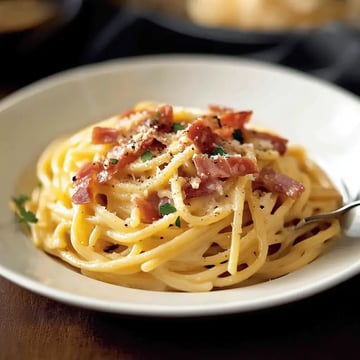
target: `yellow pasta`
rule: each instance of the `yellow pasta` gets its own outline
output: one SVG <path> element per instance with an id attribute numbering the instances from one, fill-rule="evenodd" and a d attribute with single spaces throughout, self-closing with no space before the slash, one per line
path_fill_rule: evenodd
<path id="1" fill-rule="evenodd" d="M 303 148 L 288 144 L 286 140 L 270 131 L 256 128 L 250 124 L 251 111 L 240 111 L 219 106 L 209 106 L 208 110 L 197 110 L 156 103 L 139 103 L 130 112 L 112 117 L 80 131 L 73 136 L 57 140 L 48 146 L 38 160 L 37 173 L 41 186 L 33 190 L 30 200 L 25 203 L 26 211 L 35 215 L 37 220 L 29 223 L 34 244 L 45 252 L 61 259 L 86 275 L 99 280 L 123 286 L 160 291 L 202 292 L 249 285 L 282 276 L 301 268 L 321 255 L 340 229 L 336 219 L 310 224 L 297 228 L 296 224 L 303 217 L 336 208 L 340 202 L 340 195 L 322 170 L 308 158 Z"/>

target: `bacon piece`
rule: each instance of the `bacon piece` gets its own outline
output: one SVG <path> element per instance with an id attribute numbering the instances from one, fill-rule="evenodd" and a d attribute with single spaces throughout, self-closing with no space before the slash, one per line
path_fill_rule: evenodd
<path id="1" fill-rule="evenodd" d="M 256 162 L 249 158 L 237 155 L 229 156 L 219 156 L 209 157 L 205 155 L 200 155 L 196 154 L 193 158 L 193 161 L 197 170 L 197 173 L 200 178 L 227 178 L 235 176 L 244 176 L 244 175 L 257 173 L 258 170 Z"/>
<path id="2" fill-rule="evenodd" d="M 166 197 L 160 198 L 156 192 L 153 192 L 145 198 L 143 197 L 135 197 L 136 206 L 140 209 L 141 217 L 142 222 L 149 224 L 161 218 L 160 209 L 161 206 L 169 202 L 169 198 Z"/>
<path id="3" fill-rule="evenodd" d="M 239 130 L 242 132 L 246 125 L 250 120 L 253 113 L 252 111 L 236 111 L 230 108 L 214 105 L 210 105 L 209 108 L 212 114 L 206 115 L 201 118 L 207 126 L 209 126 L 214 133 L 223 139 L 233 139 L 233 135 L 235 130 Z"/>
<path id="4" fill-rule="evenodd" d="M 232 112 L 235 110 L 232 108 L 220 105 L 210 104 L 209 106 L 208 104 L 208 109 L 212 112 L 217 114 L 221 114 L 227 112 Z"/>
<path id="5" fill-rule="evenodd" d="M 108 158 L 106 161 L 106 167 L 104 163 L 99 161 L 86 163 L 82 168 L 80 168 L 75 178 L 74 192 L 72 196 L 72 202 L 76 204 L 84 204 L 92 201 L 93 188 L 96 183 L 100 184 L 108 181 L 120 170 L 130 163 L 136 160 L 147 148 L 151 146 L 154 140 L 153 137 L 144 142 L 135 150 L 126 145 L 115 146 L 108 154 Z"/>
<path id="6" fill-rule="evenodd" d="M 79 169 L 77 174 L 74 179 L 75 183 L 83 178 L 90 176 L 91 176 L 92 173 L 97 170 L 97 167 L 98 163 L 96 162 L 89 162 L 85 164 Z"/>
<path id="7" fill-rule="evenodd" d="M 160 107 L 158 111 L 160 112 L 159 126 L 158 130 L 161 131 L 168 132 L 172 132 L 173 130 L 173 107 L 170 105 L 165 105 Z"/>
<path id="8" fill-rule="evenodd" d="M 238 111 L 236 112 L 227 112 L 222 114 L 221 117 L 221 125 L 224 126 L 230 127 L 234 129 L 243 129 L 246 123 L 250 121 L 253 111 Z"/>
<path id="9" fill-rule="evenodd" d="M 72 202 L 75 204 L 83 204 L 90 203 L 92 199 L 92 193 L 90 185 L 91 180 L 93 179 L 89 176 L 84 178 L 83 178 L 75 185 L 74 192 L 72 196 Z"/>
<path id="10" fill-rule="evenodd" d="M 151 136 L 136 143 L 136 145 L 130 144 L 116 146 L 112 149 L 111 149 L 107 155 L 107 158 L 115 160 L 114 164 L 110 161 L 106 169 L 105 168 L 98 173 L 97 179 L 99 183 L 103 183 L 110 180 L 113 176 L 126 166 L 134 161 L 146 151 L 151 150 L 163 149 L 166 146 L 160 142 L 152 136 Z"/>
<path id="11" fill-rule="evenodd" d="M 190 183 L 186 183 L 183 187 L 182 189 L 184 194 L 185 199 L 189 199 L 202 196 L 208 195 L 213 193 L 217 191 L 219 183 L 216 179 L 206 178 L 208 179 L 203 179 L 200 183 L 198 188 L 193 188 Z"/>
<path id="12" fill-rule="evenodd" d="M 136 197 L 135 199 L 136 205 L 139 209 L 141 214 L 141 219 L 143 223 L 149 224 L 161 218 L 159 211 L 160 202 L 161 200 L 155 191 L 154 193 L 149 194 L 149 196 L 145 198 L 141 197 Z"/>
<path id="13" fill-rule="evenodd" d="M 92 188 L 96 183 L 100 184 L 108 181 L 117 173 L 126 166 L 137 159 L 143 153 L 148 150 L 162 149 L 165 145 L 159 142 L 154 136 L 154 134 L 149 134 L 149 136 L 142 139 L 142 141 L 138 141 L 136 144 L 130 143 L 115 146 L 107 153 L 107 158 L 104 162 L 98 161 L 93 163 L 89 162 L 82 167 L 77 174 L 75 184 L 74 193 L 72 197 L 72 201 L 77 204 L 82 204 L 90 202 L 92 198 Z"/>
<path id="14" fill-rule="evenodd" d="M 95 144 L 115 144 L 119 141 L 118 140 L 119 133 L 117 129 L 113 128 L 99 127 L 97 126 L 93 128 L 92 135 L 92 143 Z"/>
<path id="15" fill-rule="evenodd" d="M 216 142 L 218 141 L 218 137 L 205 122 L 203 119 L 198 119 L 191 124 L 188 130 L 188 136 L 198 148 L 202 153 L 210 153 L 214 150 L 216 146 Z"/>
<path id="16" fill-rule="evenodd" d="M 169 133 L 173 131 L 173 107 L 170 105 L 164 105 L 159 107 L 156 111 L 150 111 L 148 112 L 150 117 L 145 123 L 148 127 L 155 129 L 161 132 Z"/>
<path id="17" fill-rule="evenodd" d="M 269 133 L 245 128 L 245 126 L 250 120 L 253 113 L 252 111 L 235 111 L 230 108 L 214 105 L 210 105 L 209 108 L 212 112 L 219 115 L 221 127 L 218 128 L 214 127 L 215 122 L 211 122 L 211 126 L 207 123 L 217 135 L 224 139 L 231 139 L 233 136 L 234 130 L 239 129 L 243 135 L 245 143 L 253 143 L 259 140 L 266 140 L 271 144 L 274 150 L 278 151 L 281 156 L 286 152 L 288 140 L 279 136 Z"/>
<path id="18" fill-rule="evenodd" d="M 117 161 L 116 163 L 111 163 L 113 162 L 109 161 L 107 167 L 98 172 L 97 177 L 97 182 L 100 183 L 104 183 L 108 181 L 117 173 L 124 167 L 137 159 L 139 155 L 135 153 L 127 152 L 126 148 L 121 146 L 122 154 L 118 153 L 119 158 L 114 157 L 110 157 L 107 159 L 111 159 Z"/>
<path id="19" fill-rule="evenodd" d="M 119 120 L 126 119 L 130 116 L 138 113 L 142 111 L 140 110 L 130 109 L 126 111 L 119 116 L 118 115 L 119 119 Z"/>
<path id="20" fill-rule="evenodd" d="M 234 138 L 233 133 L 234 135 L 234 129 L 230 127 L 222 127 L 214 130 L 214 133 L 221 137 L 221 138 L 226 140 L 227 139 L 232 139 Z"/>
<path id="21" fill-rule="evenodd" d="M 92 189 L 92 185 L 94 182 L 98 173 L 101 169 L 101 164 L 98 162 L 89 162 L 84 165 L 78 172 L 74 180 L 75 181 L 74 190 L 72 197 L 72 202 L 76 204 L 85 204 L 91 202 L 93 193 Z"/>
<path id="22" fill-rule="evenodd" d="M 218 115 L 220 119 L 221 126 L 231 127 L 233 129 L 242 129 L 245 125 L 245 124 L 249 122 L 254 111 L 237 111 L 232 108 L 216 105 L 209 105 L 208 107 L 210 111 Z"/>
<path id="23" fill-rule="evenodd" d="M 93 128 L 92 137 L 93 144 L 116 144 L 107 154 L 105 161 L 99 161 L 92 163 L 88 163 L 79 170 L 76 176 L 72 201 L 77 204 L 84 204 L 92 201 L 93 187 L 97 184 L 105 183 L 110 180 L 113 176 L 130 163 L 134 161 L 147 150 L 163 149 L 165 145 L 160 142 L 157 138 L 160 132 L 173 132 L 173 107 L 169 105 L 163 105 L 156 112 L 152 110 L 152 118 L 147 120 L 137 128 L 135 130 L 135 135 L 142 135 L 136 140 L 131 136 L 127 143 L 120 143 L 121 140 L 126 141 L 124 138 L 119 139 L 119 133 L 117 129 L 97 126 Z M 131 111 L 126 113 L 127 116 L 135 112 Z"/>
<path id="24" fill-rule="evenodd" d="M 244 139 L 245 143 L 253 143 L 257 141 L 258 140 L 265 140 L 270 142 L 274 150 L 278 151 L 280 155 L 282 155 L 286 153 L 288 140 L 279 136 L 270 133 L 254 130 L 247 129 L 243 129 L 242 132 Z"/>
<path id="25" fill-rule="evenodd" d="M 260 172 L 258 178 L 256 179 L 255 186 L 259 187 L 263 187 L 267 190 L 271 192 L 283 194 L 293 199 L 299 198 L 305 189 L 302 183 L 283 174 L 277 172 L 272 168 L 268 167 L 264 167 Z"/>

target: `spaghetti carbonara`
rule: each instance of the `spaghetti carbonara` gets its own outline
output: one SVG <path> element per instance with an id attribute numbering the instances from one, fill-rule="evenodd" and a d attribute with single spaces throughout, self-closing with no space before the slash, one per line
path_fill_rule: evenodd
<path id="1" fill-rule="evenodd" d="M 103 281 L 128 287 L 164 291 L 201 292 L 248 285 L 283 276 L 304 266 L 322 254 L 332 238 L 339 234 L 339 222 L 335 219 L 295 227 L 297 223 L 303 217 L 337 208 L 340 200 L 339 194 L 321 169 L 307 158 L 303 148 L 289 145 L 286 139 L 270 131 L 254 127 L 249 123 L 253 111 L 243 111 L 212 105 L 205 111 L 177 107 L 166 104 L 140 103 L 126 113 L 112 117 L 85 129 L 68 138 L 58 140 L 48 146 L 37 162 L 37 174 L 41 185 L 34 190 L 26 204 L 26 211 L 35 215 L 37 220 L 29 224 L 35 245 L 78 269 L 87 276 Z"/>

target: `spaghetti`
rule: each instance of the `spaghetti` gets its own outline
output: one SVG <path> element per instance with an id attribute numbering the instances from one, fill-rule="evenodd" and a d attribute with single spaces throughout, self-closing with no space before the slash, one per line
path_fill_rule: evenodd
<path id="1" fill-rule="evenodd" d="M 166 104 L 140 103 L 127 113 L 115 116 L 82 130 L 69 138 L 58 140 L 48 146 L 38 161 L 37 174 L 42 186 L 35 188 L 26 206 L 27 211 L 35 214 L 38 221 L 30 224 L 33 242 L 38 247 L 78 269 L 85 275 L 102 281 L 134 288 L 165 291 L 201 292 L 248 285 L 283 276 L 306 265 L 323 253 L 332 238 L 339 234 L 339 222 L 335 219 L 308 224 L 300 228 L 295 226 L 299 219 L 317 213 L 331 210 L 339 206 L 340 196 L 323 171 L 307 158 L 303 148 L 289 145 L 287 140 L 271 132 L 256 128 L 248 124 L 253 113 L 213 105 L 206 111 L 175 107 Z"/>

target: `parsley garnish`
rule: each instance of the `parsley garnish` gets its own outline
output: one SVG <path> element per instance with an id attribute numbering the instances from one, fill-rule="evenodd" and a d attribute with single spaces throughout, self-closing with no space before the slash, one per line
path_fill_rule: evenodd
<path id="1" fill-rule="evenodd" d="M 173 126 L 173 130 L 176 134 L 176 132 L 184 129 L 184 125 L 183 125 L 180 123 L 174 123 Z"/>
<path id="2" fill-rule="evenodd" d="M 109 161 L 110 163 L 114 165 L 118 163 L 119 160 L 114 158 L 110 158 Z"/>
<path id="3" fill-rule="evenodd" d="M 244 142 L 244 140 L 243 135 L 240 129 L 235 129 L 232 134 L 234 139 L 239 141 L 242 145 Z"/>
<path id="4" fill-rule="evenodd" d="M 148 150 L 144 152 L 141 156 L 141 160 L 144 162 L 151 160 L 153 157 L 152 153 L 150 153 L 152 152 Z"/>
<path id="5" fill-rule="evenodd" d="M 178 216 L 175 222 L 175 225 L 180 228 L 181 226 L 180 216 Z"/>
<path id="6" fill-rule="evenodd" d="M 211 155 L 215 155 L 213 156 L 220 155 L 226 155 L 227 153 L 225 149 L 221 146 L 216 147 L 212 152 Z"/>
<path id="7" fill-rule="evenodd" d="M 162 216 L 170 214 L 176 212 L 176 208 L 170 203 L 168 202 L 160 206 L 159 209 L 159 214 Z"/>
<path id="8" fill-rule="evenodd" d="M 21 195 L 17 198 L 13 198 L 14 203 L 16 204 L 18 208 L 22 206 L 23 206 L 26 201 L 30 200 L 30 197 L 26 195 Z"/>
<path id="9" fill-rule="evenodd" d="M 29 223 L 37 223 L 38 220 L 33 212 L 25 210 L 24 203 L 30 199 L 29 196 L 25 195 L 21 195 L 17 198 L 12 199 L 15 204 L 17 208 L 17 214 L 16 214 L 20 222 L 28 224 Z"/>

